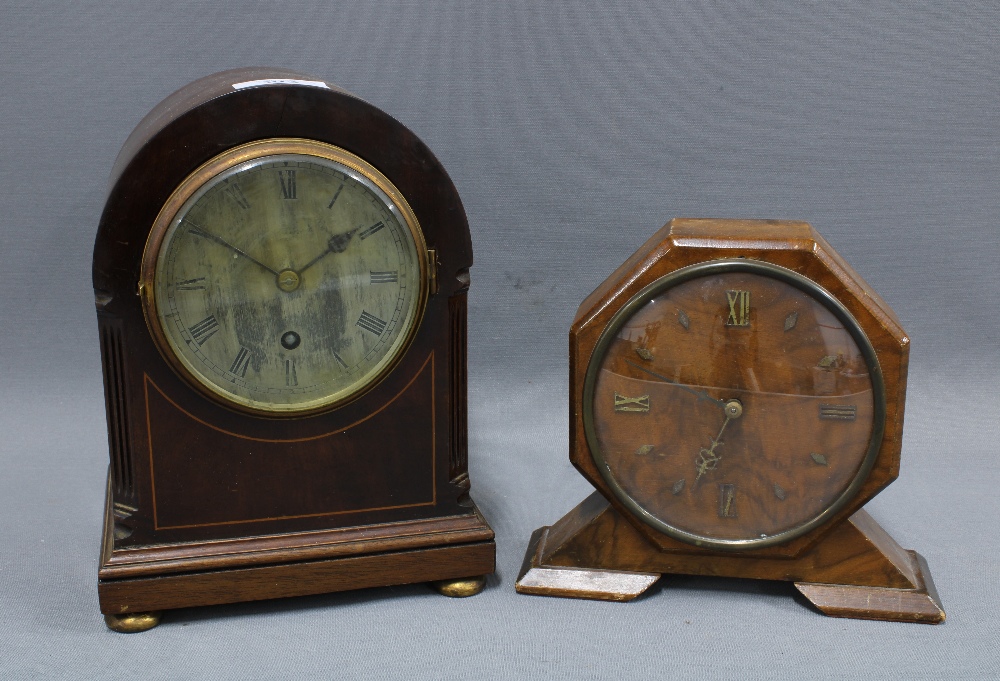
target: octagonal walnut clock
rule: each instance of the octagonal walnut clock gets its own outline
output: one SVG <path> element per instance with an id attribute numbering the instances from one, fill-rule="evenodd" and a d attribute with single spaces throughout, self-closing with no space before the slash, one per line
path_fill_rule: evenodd
<path id="1" fill-rule="evenodd" d="M 665 573 L 745 577 L 791 581 L 819 609 L 830 615 L 939 623 L 944 617 L 925 562 L 916 552 L 902 550 L 861 507 L 898 475 L 909 341 L 891 310 L 808 224 L 783 221 L 673 220 L 582 303 L 570 333 L 571 461 L 598 491 L 557 523 L 534 533 L 516 589 L 522 593 L 620 600 L 635 598 Z"/>

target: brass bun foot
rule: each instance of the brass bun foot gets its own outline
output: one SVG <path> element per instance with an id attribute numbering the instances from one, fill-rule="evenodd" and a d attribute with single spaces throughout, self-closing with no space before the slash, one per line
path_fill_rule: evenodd
<path id="1" fill-rule="evenodd" d="M 431 587 L 440 593 L 446 596 L 456 598 L 460 598 L 472 596 L 479 593 L 484 589 L 486 582 L 486 576 L 477 576 L 464 578 L 435 581 L 430 583 Z"/>
<path id="2" fill-rule="evenodd" d="M 137 613 L 119 615 L 105 614 L 105 621 L 108 628 L 114 631 L 122 633 L 136 633 L 146 631 L 156 626 L 160 623 L 162 612 L 158 611 L 153 612 Z"/>

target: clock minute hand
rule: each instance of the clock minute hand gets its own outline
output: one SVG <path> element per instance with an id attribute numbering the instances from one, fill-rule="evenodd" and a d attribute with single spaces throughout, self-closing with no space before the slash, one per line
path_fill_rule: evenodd
<path id="1" fill-rule="evenodd" d="M 189 229 L 189 233 L 215 242 L 228 248 L 239 255 L 256 264 L 265 270 L 277 276 L 278 272 L 248 254 L 244 251 L 215 235 L 192 223 L 193 226 Z"/>
<path id="2" fill-rule="evenodd" d="M 623 361 L 627 364 L 662 381 L 675 386 L 691 393 L 699 397 L 700 399 L 708 401 L 724 409 L 727 403 L 725 401 L 713 398 L 704 391 L 700 391 L 670 379 L 664 376 L 632 362 L 628 360 Z"/>

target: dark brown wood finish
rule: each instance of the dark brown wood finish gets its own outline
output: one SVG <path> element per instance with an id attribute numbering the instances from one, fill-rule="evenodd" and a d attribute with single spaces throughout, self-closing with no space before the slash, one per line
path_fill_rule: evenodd
<path id="1" fill-rule="evenodd" d="M 464 210 L 454 186 L 431 151 L 397 120 L 340 89 L 289 84 L 233 89 L 234 83 L 267 79 L 321 80 L 283 70 L 243 69 L 211 75 L 169 96 L 142 121 L 125 144 L 115 166 L 95 245 L 93 277 L 103 360 L 111 459 L 106 530 L 98 581 L 103 612 L 134 612 L 150 576 L 197 572 L 202 580 L 230 580 L 235 600 L 262 598 L 305 593 L 492 573 L 492 531 L 468 496 L 465 373 L 465 316 L 472 248 Z M 206 160 L 243 143 L 270 138 L 303 138 L 329 143 L 362 157 L 384 174 L 408 200 L 435 255 L 434 282 L 419 329 L 398 364 L 376 387 L 333 411 L 298 418 L 268 418 L 234 411 L 192 389 L 171 367 L 153 341 L 137 293 L 143 249 L 158 211 L 179 183 Z M 310 561 L 285 590 L 258 589 L 246 569 L 292 561 Z M 199 600 L 197 582 L 177 577 L 170 588 L 191 593 L 175 599 L 190 606 Z M 412 550 L 448 546 L 435 560 L 415 571 Z M 370 571 L 382 555 L 394 555 L 378 578 L 348 577 L 352 570 Z M 460 547 L 465 544 L 477 558 L 471 562 Z"/>
<path id="2" fill-rule="evenodd" d="M 649 576 L 668 573 L 731 576 L 792 581 L 824 612 L 841 616 L 932 622 L 945 618 L 922 558 L 900 548 L 860 508 L 898 475 L 902 433 L 909 340 L 892 311 L 808 224 L 777 221 L 678 219 L 666 225 L 586 299 L 580 307 L 570 333 L 570 460 L 598 491 L 552 527 L 539 529 L 532 541 L 516 589 L 525 593 L 628 600 L 652 585 Z M 642 520 L 615 495 L 598 468 L 587 441 L 583 407 L 585 378 L 601 333 L 626 302 L 657 279 L 689 265 L 741 257 L 786 268 L 809 279 L 833 294 L 859 323 L 877 355 L 885 384 L 885 427 L 871 471 L 854 497 L 822 524 L 786 542 L 761 548 L 736 549 L 702 548 L 664 534 Z M 794 441 L 796 424 L 795 419 L 763 428 L 761 438 L 773 438 L 777 428 Z M 636 350 L 619 344 L 599 361 L 620 364 Z M 790 469 L 781 471 L 810 488 L 830 481 L 809 480 L 808 460 L 803 473 Z M 704 385 L 721 385 L 711 373 L 728 368 L 699 366 L 695 370 Z M 658 430 L 606 427 L 609 439 L 638 431 L 643 437 Z M 682 437 L 683 423 L 668 427 L 659 439 L 670 444 Z M 628 453 L 619 446 L 617 456 L 653 456 L 655 447 L 636 449 L 630 440 Z M 641 470 L 635 482 L 636 489 L 660 485 Z M 857 445 L 833 439 L 826 446 L 858 450 Z M 704 352 L 698 343 L 673 352 Z M 648 503 L 658 504 L 657 489 L 649 488 Z M 775 497 L 765 502 L 777 510 L 785 500 Z M 845 436 L 857 441 L 858 433 Z"/>

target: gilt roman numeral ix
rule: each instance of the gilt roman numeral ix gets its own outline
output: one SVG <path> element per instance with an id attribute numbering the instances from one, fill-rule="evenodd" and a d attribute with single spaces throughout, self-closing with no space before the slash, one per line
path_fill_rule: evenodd
<path id="1" fill-rule="evenodd" d="M 649 412 L 649 398 L 648 394 L 637 397 L 630 397 L 618 394 L 616 391 L 614 394 L 614 410 L 617 412 Z"/>
<path id="2" fill-rule="evenodd" d="M 230 373 L 241 378 L 245 378 L 251 356 L 250 351 L 246 348 L 241 346 L 241 347 L 229 369 Z"/>
<path id="3" fill-rule="evenodd" d="M 740 326 L 744 327 L 750 325 L 750 291 L 744 290 L 730 290 L 726 291 L 729 311 L 726 323 L 727 326 Z"/>
<path id="4" fill-rule="evenodd" d="M 380 337 L 388 323 L 371 314 L 366 311 L 362 311 L 361 315 L 357 322 L 357 326 L 374 334 Z"/>
<path id="5" fill-rule="evenodd" d="M 278 170 L 278 174 L 281 190 L 282 198 L 288 200 L 297 198 L 296 193 L 296 172 L 294 169 Z"/>
<path id="6" fill-rule="evenodd" d="M 388 271 L 382 272 L 370 271 L 370 284 L 393 283 L 398 282 L 398 271 Z"/>
<path id="7" fill-rule="evenodd" d="M 219 330 L 219 322 L 214 316 L 210 316 L 192 326 L 188 330 L 196 344 L 201 346 L 213 335 Z"/>
<path id="8" fill-rule="evenodd" d="M 856 419 L 856 415 L 857 409 L 856 405 L 820 404 L 819 411 L 819 415 L 820 419 L 840 420 L 852 421 Z"/>

